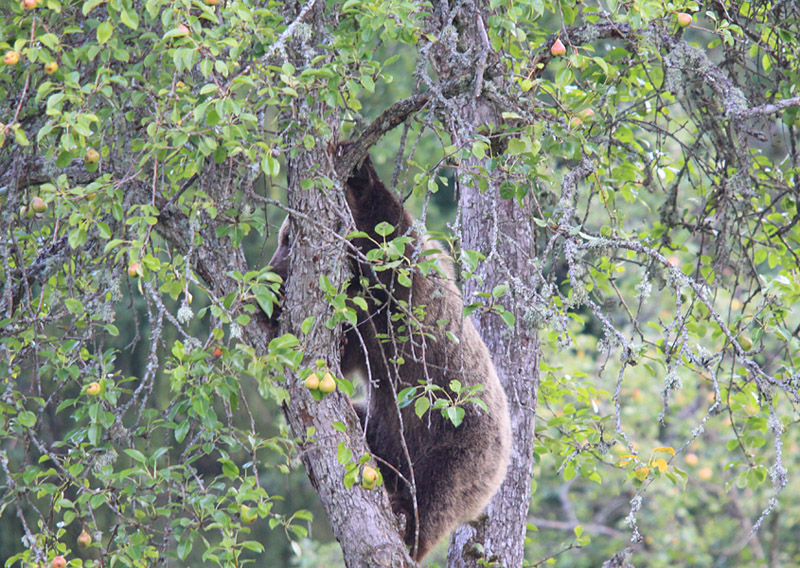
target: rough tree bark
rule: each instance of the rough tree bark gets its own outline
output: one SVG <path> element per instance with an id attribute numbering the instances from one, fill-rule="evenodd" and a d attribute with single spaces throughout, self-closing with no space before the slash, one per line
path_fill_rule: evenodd
<path id="1" fill-rule="evenodd" d="M 452 538 L 448 555 L 448 565 L 452 567 L 477 567 L 482 559 L 496 562 L 507 568 L 522 566 L 533 463 L 534 428 L 539 375 L 538 368 L 540 350 L 537 331 L 529 317 L 533 299 L 525 295 L 536 272 L 530 263 L 535 254 L 534 230 L 530 198 L 520 204 L 514 199 L 502 199 L 499 194 L 501 174 L 490 173 L 488 190 L 482 194 L 474 174 L 485 167 L 485 160 L 471 157 L 458 164 L 458 186 L 460 194 L 462 249 L 479 251 L 486 256 L 477 269 L 476 276 L 465 283 L 464 296 L 466 304 L 485 301 L 478 293 L 491 291 L 499 284 L 509 284 L 509 293 L 499 301 L 516 316 L 512 330 L 495 314 L 473 315 L 473 319 L 491 354 L 508 399 L 513 434 L 512 455 L 506 480 L 487 508 L 487 515 L 478 521 L 458 528 Z M 501 112 L 482 92 L 484 72 L 494 63 L 484 24 L 487 18 L 486 7 L 480 2 L 463 2 L 450 7 L 443 3 L 437 5 L 438 34 L 458 33 L 454 41 L 441 41 L 434 56 L 445 81 L 473 73 L 474 87 L 450 99 L 449 104 L 459 112 L 445 112 L 443 118 L 456 148 L 470 148 L 474 140 L 481 138 L 489 124 L 501 125 Z M 464 66 L 467 52 L 470 61 Z"/>
<path id="2" fill-rule="evenodd" d="M 337 116 L 318 98 L 309 96 L 298 101 L 298 107 L 279 119 L 295 141 L 301 141 L 306 134 L 316 141 L 314 147 L 290 151 L 287 157 L 288 200 L 290 208 L 301 214 L 292 220 L 291 240 L 292 244 L 281 319 L 281 330 L 304 338 L 305 366 L 313 366 L 316 360 L 324 360 L 334 374 L 341 376 L 339 365 L 340 329 L 330 329 L 324 324 L 333 314 L 333 308 L 320 289 L 320 278 L 324 275 L 339 290 L 345 282 L 347 262 L 342 238 L 350 229 L 352 221 L 345 201 L 342 182 L 350 171 L 343 171 L 338 179 L 330 140 L 336 138 Z M 356 486 L 348 490 L 344 484 L 344 468 L 338 461 L 338 447 L 346 446 L 356 460 L 368 452 L 362 430 L 347 396 L 338 391 L 316 403 L 297 375 L 288 376 L 289 401 L 285 407 L 285 414 L 293 435 L 305 441 L 302 456 L 310 479 L 318 493 L 336 538 L 341 546 L 346 566 L 352 568 L 379 566 L 402 567 L 413 565 L 400 534 L 385 491 L 369 491 Z M 290 59 L 297 69 L 305 69 L 318 65 L 325 25 L 324 2 L 310 2 L 303 8 L 294 5 L 293 22 L 303 18 L 314 31 L 297 35 L 289 40 Z M 302 334 L 301 325 L 310 316 L 316 321 L 307 334 Z M 316 181 L 311 189 L 305 191 L 300 184 L 306 180 Z M 343 433 L 331 428 L 336 421 L 347 426 Z M 332 189 L 325 187 L 321 182 L 325 177 L 334 180 Z M 315 434 L 307 441 L 309 428 L 314 428 Z"/>
<path id="3" fill-rule="evenodd" d="M 343 552 L 346 566 L 354 568 L 375 566 L 400 567 L 413 565 L 398 531 L 385 491 L 369 491 L 356 486 L 348 490 L 343 483 L 344 469 L 337 459 L 337 449 L 342 443 L 351 451 L 356 460 L 367 452 L 362 431 L 348 397 L 338 391 L 318 402 L 314 400 L 298 376 L 294 375 L 289 380 L 290 400 L 284 411 L 293 434 L 304 440 L 310 427 L 316 430 L 312 441 L 307 441 L 303 448 L 303 459 L 310 479 L 318 493 Z M 333 166 L 324 145 L 318 144 L 315 149 L 289 161 L 289 204 L 294 210 L 314 218 L 314 223 L 294 220 L 292 238 L 293 245 L 284 303 L 283 330 L 305 338 L 306 366 L 314 364 L 315 359 L 324 359 L 335 374 L 339 370 L 339 331 L 328 329 L 324 323 L 332 314 L 332 307 L 319 289 L 319 275 L 326 275 L 335 286 L 344 282 L 346 260 L 341 241 L 332 237 L 332 233 L 346 234 L 347 226 L 341 212 L 347 211 L 341 184 L 327 195 L 318 189 L 305 191 L 300 188 L 301 181 L 323 174 L 333 174 Z M 316 323 L 307 335 L 301 334 L 301 325 L 307 317 L 314 317 Z M 342 434 L 330 426 L 335 422 L 347 424 L 347 431 Z"/>
<path id="4" fill-rule="evenodd" d="M 533 231 L 529 207 L 521 207 L 513 200 L 504 200 L 498 196 L 498 184 L 495 179 L 485 194 L 481 194 L 476 183 L 466 184 L 469 174 L 462 174 L 460 184 L 462 212 L 462 245 L 464 249 L 477 250 L 488 256 L 478 269 L 479 280 L 471 279 L 465 285 L 465 302 L 469 303 L 486 300 L 477 296 L 478 292 L 490 292 L 498 284 L 510 284 L 509 293 L 500 300 L 515 316 L 515 324 L 512 330 L 495 314 L 472 318 L 491 354 L 499 377 L 507 394 L 513 437 L 511 458 L 506 479 L 487 509 L 487 515 L 478 522 L 460 527 L 454 532 L 448 555 L 448 565 L 452 567 L 477 567 L 481 559 L 492 560 L 507 568 L 522 566 L 532 473 L 535 419 L 539 372 L 538 366 L 540 349 L 537 330 L 529 324 L 530 298 L 524 296 L 526 276 L 532 274 L 528 261 L 533 255 Z M 487 207 L 487 199 L 495 202 Z"/>

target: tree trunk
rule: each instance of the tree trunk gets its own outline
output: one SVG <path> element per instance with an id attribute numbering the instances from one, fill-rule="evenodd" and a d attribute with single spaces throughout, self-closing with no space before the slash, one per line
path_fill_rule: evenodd
<path id="1" fill-rule="evenodd" d="M 348 490 L 344 484 L 345 467 L 338 461 L 338 448 L 347 447 L 356 461 L 368 452 L 360 425 L 347 396 L 337 391 L 317 403 L 297 375 L 288 376 L 289 401 L 284 410 L 294 436 L 306 440 L 303 446 L 303 460 L 312 483 L 319 494 L 335 536 L 342 548 L 346 566 L 353 568 L 378 566 L 399 567 L 412 565 L 384 490 L 366 490 L 357 485 Z M 284 300 L 284 331 L 304 338 L 307 368 L 319 359 L 323 359 L 334 374 L 340 376 L 339 367 L 340 330 L 327 328 L 325 323 L 332 314 L 332 306 L 319 288 L 320 275 L 324 275 L 339 289 L 344 281 L 346 258 L 340 240 L 333 238 L 333 233 L 346 234 L 347 225 L 342 213 L 348 211 L 341 186 L 325 195 L 319 188 L 301 190 L 299 182 L 321 175 L 333 175 L 334 168 L 323 144 L 318 144 L 315 149 L 289 161 L 289 203 L 291 208 L 307 215 L 314 222 L 293 220 L 291 261 Z M 307 317 L 315 317 L 315 324 L 306 336 L 301 333 L 301 325 Z M 341 433 L 331 426 L 336 422 L 347 425 L 346 431 Z M 313 428 L 317 432 L 306 441 L 308 429 Z"/>
<path id="2" fill-rule="evenodd" d="M 316 142 L 313 148 L 302 147 L 295 157 L 291 150 L 287 159 L 288 200 L 290 208 L 301 214 L 291 220 L 291 249 L 288 274 L 282 306 L 281 331 L 302 339 L 305 358 L 302 365 L 310 368 L 322 359 L 335 376 L 341 376 L 339 361 L 341 333 L 338 325 L 331 329 L 325 324 L 333 314 L 333 306 L 320 288 L 320 279 L 324 275 L 337 290 L 343 289 L 348 265 L 342 237 L 349 231 L 352 221 L 345 199 L 342 180 L 338 179 L 332 150 L 326 136 L 334 137 L 337 115 L 328 111 L 326 104 L 311 94 L 298 102 L 300 112 L 281 117 L 293 140 L 304 140 L 308 135 Z M 319 495 L 348 568 L 413 566 L 390 506 L 386 492 L 382 490 L 366 490 L 357 485 L 349 489 L 344 485 L 345 467 L 339 461 L 339 450 L 344 447 L 351 452 L 353 462 L 369 453 L 361 427 L 348 397 L 337 390 L 317 403 L 295 372 L 287 377 L 290 398 L 283 410 L 294 436 L 302 440 L 302 458 L 311 481 Z M 293 64 L 299 69 L 312 67 L 315 56 L 322 54 L 318 47 L 324 27 L 324 3 L 318 1 L 309 14 L 315 34 L 301 34 L 289 44 Z M 306 335 L 300 328 L 308 317 L 315 317 L 314 324 Z M 316 182 L 310 189 L 302 189 L 301 183 L 308 180 Z M 320 183 L 326 178 L 334 180 L 332 189 Z M 334 422 L 346 425 L 344 433 L 334 429 Z M 328 133 L 323 132 L 322 119 L 326 122 Z"/>
<path id="3" fill-rule="evenodd" d="M 500 198 L 499 187 L 503 179 L 499 169 L 489 175 L 487 190 L 482 194 L 473 172 L 485 171 L 487 161 L 471 154 L 458 165 L 458 184 L 461 208 L 462 249 L 480 251 L 487 258 L 479 263 L 475 276 L 465 283 L 464 298 L 466 304 L 487 301 L 477 293 L 492 291 L 498 284 L 509 284 L 509 291 L 497 301 L 516 316 L 512 330 L 497 314 L 473 311 L 473 320 L 489 350 L 508 399 L 513 437 L 511 459 L 506 480 L 487 508 L 487 515 L 478 521 L 458 528 L 452 538 L 448 555 L 448 566 L 455 568 L 477 567 L 482 559 L 496 562 L 507 568 L 522 566 L 532 473 L 535 417 L 539 374 L 538 366 L 540 350 L 537 331 L 532 321 L 536 300 L 529 291 L 536 271 L 531 261 L 535 256 L 535 230 L 532 219 L 532 204 L 529 198 L 521 201 Z M 452 23 L 459 35 L 456 42 L 441 42 L 434 47 L 434 58 L 445 81 L 468 75 L 474 78 L 474 88 L 451 99 L 445 107 L 458 109 L 458 113 L 444 112 L 441 120 L 448 126 L 454 146 L 467 152 L 490 124 L 501 125 L 501 111 L 483 95 L 484 74 L 495 62 L 484 25 L 488 16 L 483 3 L 464 3 L 453 6 L 438 5 L 438 33 L 444 33 Z M 467 52 L 473 56 L 468 68 L 458 67 Z M 503 86 L 495 83 L 493 87 L 504 93 Z"/>
<path id="4" fill-rule="evenodd" d="M 513 436 L 511 458 L 506 479 L 487 509 L 487 516 L 478 522 L 459 527 L 453 535 L 448 555 L 448 566 L 453 567 L 477 567 L 480 559 L 496 561 L 506 568 L 522 566 L 533 463 L 534 430 L 539 373 L 538 367 L 540 350 L 537 330 L 529 324 L 531 299 L 525 296 L 525 279 L 533 272 L 528 263 L 533 254 L 534 234 L 529 207 L 521 207 L 513 200 L 503 200 L 498 194 L 497 183 L 481 195 L 476 183 L 463 183 L 469 174 L 462 174 L 460 187 L 462 210 L 462 245 L 464 249 L 480 251 L 487 256 L 477 271 L 478 279 L 473 278 L 465 283 L 465 300 L 467 304 L 486 300 L 476 295 L 480 292 L 491 292 L 498 284 L 510 284 L 509 293 L 498 300 L 516 316 L 512 330 L 497 315 L 491 314 L 472 319 L 492 355 L 498 375 L 507 395 Z M 484 549 L 481 553 L 474 546 L 479 544 Z M 495 202 L 487 205 L 487 199 Z M 498 228 L 496 233 L 490 227 Z"/>

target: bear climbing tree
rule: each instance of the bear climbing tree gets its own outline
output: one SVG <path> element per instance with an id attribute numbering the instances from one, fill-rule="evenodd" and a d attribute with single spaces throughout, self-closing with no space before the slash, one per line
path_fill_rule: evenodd
<path id="1" fill-rule="evenodd" d="M 506 399 L 487 350 L 471 322 L 462 316 L 462 300 L 448 262 L 432 242 L 421 235 L 397 197 L 384 186 L 367 155 L 354 169 L 345 184 L 345 197 L 354 223 L 350 266 L 353 274 L 347 289 L 351 299 L 359 298 L 357 322 L 346 326 L 342 337 L 341 368 L 346 375 L 359 374 L 366 384 L 366 401 L 355 404 L 370 449 L 380 465 L 394 511 L 404 522 L 405 541 L 418 561 L 458 524 L 474 519 L 484 508 L 504 477 L 509 456 L 510 436 Z M 284 281 L 284 288 L 292 286 L 291 265 L 305 260 L 292 255 L 292 240 L 299 237 L 289 215 L 280 228 L 278 248 L 270 263 Z M 348 146 L 342 144 L 336 152 L 338 158 Z"/>

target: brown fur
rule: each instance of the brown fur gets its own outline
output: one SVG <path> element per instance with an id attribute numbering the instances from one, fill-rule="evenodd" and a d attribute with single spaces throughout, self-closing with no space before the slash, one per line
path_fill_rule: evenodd
<path id="1" fill-rule="evenodd" d="M 410 288 L 399 285 L 394 270 L 376 271 L 370 263 L 354 260 L 351 265 L 355 274 L 348 292 L 366 298 L 370 309 L 359 314 L 358 324 L 344 332 L 341 371 L 368 379 L 368 402 L 354 405 L 364 427 L 369 448 L 378 459 L 394 512 L 405 519 L 405 539 L 418 561 L 457 525 L 478 517 L 504 478 L 509 457 L 510 431 L 506 399 L 485 346 L 471 322 L 462 317 L 462 298 L 442 257 L 439 262 L 446 277 L 430 272 L 427 276 L 414 269 Z M 384 220 L 396 228 L 387 240 L 407 234 L 415 239 L 405 247 L 406 258 L 411 259 L 416 251 L 436 248 L 413 231 L 411 218 L 396 196 L 383 185 L 368 156 L 353 172 L 346 185 L 346 198 L 357 229 L 382 242 L 373 227 Z M 415 415 L 413 403 L 398 412 L 395 394 L 422 381 L 446 388 L 455 379 L 465 386 L 484 385 L 479 395 L 488 408 L 488 414 L 472 403 L 463 406 L 467 414 L 457 428 L 437 410 L 431 410 L 420 419 Z M 286 279 L 290 247 L 288 220 L 281 228 L 278 248 L 270 264 Z M 421 329 L 412 333 L 408 317 L 392 320 L 398 313 L 408 313 L 408 307 L 425 306 Z M 353 242 L 362 255 L 376 246 L 369 238 L 358 238 Z M 414 502 L 409 482 L 412 477 L 408 459 L 413 466 L 419 533 L 417 541 Z M 446 337 L 447 332 L 458 338 L 458 343 Z M 396 365 L 398 356 L 405 361 Z"/>

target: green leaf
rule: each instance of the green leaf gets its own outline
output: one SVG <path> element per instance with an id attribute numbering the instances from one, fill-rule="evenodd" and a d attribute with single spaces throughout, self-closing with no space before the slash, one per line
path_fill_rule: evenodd
<path id="1" fill-rule="evenodd" d="M 344 378 L 337 378 L 336 380 L 337 386 L 339 390 L 348 396 L 352 396 L 354 392 L 354 386 L 352 382 Z"/>
<path id="2" fill-rule="evenodd" d="M 462 407 L 458 406 L 451 406 L 446 409 L 446 414 L 447 418 L 451 421 L 454 426 L 458 427 L 462 422 L 465 415 L 465 411 Z"/>
<path id="3" fill-rule="evenodd" d="M 420 418 L 427 412 L 431 405 L 430 399 L 426 396 L 422 396 L 417 398 L 415 402 L 415 411 L 416 415 Z"/>
<path id="4" fill-rule="evenodd" d="M 508 284 L 499 284 L 493 288 L 492 293 L 492 297 L 499 298 L 505 295 L 508 290 L 509 286 Z"/>
<path id="5" fill-rule="evenodd" d="M 375 227 L 375 233 L 383 237 L 390 235 L 394 231 L 394 227 L 390 224 L 386 222 L 379 222 Z"/>
<path id="6" fill-rule="evenodd" d="M 106 253 L 115 248 L 126 241 L 119 239 L 113 239 L 107 243 L 104 248 L 104 253 Z"/>
<path id="7" fill-rule="evenodd" d="M 88 232 L 84 226 L 81 226 L 74 229 L 69 233 L 68 237 L 68 241 L 72 249 L 76 249 L 86 243 L 88 239 Z"/>
<path id="8" fill-rule="evenodd" d="M 193 546 L 192 542 L 180 541 L 177 546 L 176 552 L 180 560 L 185 561 L 191 551 Z"/>
<path id="9" fill-rule="evenodd" d="M 80 300 L 72 298 L 67 298 L 64 302 L 69 312 L 74 314 L 78 314 L 83 313 L 83 306 Z"/>
<path id="10" fill-rule="evenodd" d="M 14 136 L 17 143 L 21 146 L 25 147 L 31 144 L 30 143 L 23 129 L 16 125 L 15 125 L 13 129 Z"/>
<path id="11" fill-rule="evenodd" d="M 503 311 L 500 315 L 501 318 L 506 324 L 509 328 L 513 328 L 515 324 L 515 317 L 512 312 L 507 311 Z"/>
<path id="12" fill-rule="evenodd" d="M 146 459 L 144 455 L 139 451 L 135 449 L 125 449 L 124 451 L 130 458 L 139 463 L 144 464 L 146 463 Z"/>
<path id="13" fill-rule="evenodd" d="M 111 37 L 113 33 L 114 29 L 111 23 L 107 21 L 104 21 L 98 26 L 97 31 L 97 39 L 99 44 L 105 44 Z"/>
<path id="14" fill-rule="evenodd" d="M 136 30 L 139 24 L 139 19 L 137 13 L 134 11 L 125 9 L 120 12 L 120 21 L 131 29 Z"/>
<path id="15" fill-rule="evenodd" d="M 70 164 L 73 158 L 72 153 L 65 151 L 61 151 L 56 161 L 56 166 L 60 168 L 64 168 Z"/>
<path id="16" fill-rule="evenodd" d="M 183 420 L 177 424 L 174 434 L 175 438 L 178 443 L 182 443 L 186 436 L 189 430 L 191 423 L 189 420 Z"/>
<path id="17" fill-rule="evenodd" d="M 239 471 L 238 467 L 234 462 L 229 459 L 222 458 L 218 461 L 222 464 L 222 473 L 230 479 L 234 479 L 239 476 Z"/>
<path id="18" fill-rule="evenodd" d="M 264 173 L 270 176 L 275 177 L 279 175 L 280 171 L 280 163 L 277 159 L 273 158 L 271 154 L 267 153 L 262 161 L 262 169 Z"/>
<path id="19" fill-rule="evenodd" d="M 307 335 L 311 330 L 316 318 L 313 316 L 309 316 L 311 317 L 306 318 L 301 325 L 301 330 L 303 334 Z"/>
<path id="20" fill-rule="evenodd" d="M 208 112 L 206 116 L 206 121 L 209 126 L 216 126 L 220 122 L 221 118 L 219 114 L 216 109 L 212 108 Z"/>
<path id="21" fill-rule="evenodd" d="M 415 387 L 407 387 L 399 392 L 397 396 L 397 403 L 398 407 L 402 409 L 409 405 L 413 401 L 416 394 L 417 388 Z"/>
<path id="22" fill-rule="evenodd" d="M 27 428 L 33 428 L 36 422 L 36 416 L 33 412 L 27 411 L 21 411 L 18 416 L 18 420 L 21 425 Z"/>
<path id="23" fill-rule="evenodd" d="M 507 152 L 511 155 L 519 155 L 526 151 L 527 147 L 525 143 L 521 140 L 517 138 L 512 138 L 508 144 Z"/>
<path id="24" fill-rule="evenodd" d="M 254 541 L 245 541 L 240 545 L 246 549 L 258 553 L 264 553 L 264 546 L 260 542 Z M 297 527 L 293 526 L 292 528 L 295 529 L 300 528 L 305 530 L 305 527 Z"/>
<path id="25" fill-rule="evenodd" d="M 343 442 L 340 442 L 338 446 L 337 455 L 338 462 L 342 465 L 349 463 L 352 459 L 352 451 L 345 446 Z"/>
<path id="26" fill-rule="evenodd" d="M 105 0 L 88 0 L 83 4 L 82 11 L 84 16 L 86 16 L 96 7 L 105 2 Z"/>
<path id="27" fill-rule="evenodd" d="M 268 317 L 272 316 L 274 310 L 274 306 L 278 305 L 278 300 L 274 292 L 266 286 L 258 286 L 253 288 L 253 292 L 257 302 L 261 308 Z"/>

